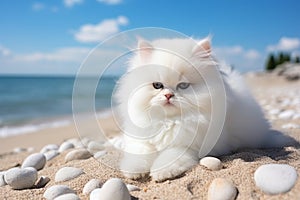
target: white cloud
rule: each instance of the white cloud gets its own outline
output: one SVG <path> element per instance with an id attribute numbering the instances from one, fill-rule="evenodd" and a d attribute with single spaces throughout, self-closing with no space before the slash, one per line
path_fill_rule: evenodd
<path id="1" fill-rule="evenodd" d="M 37 3 L 32 4 L 32 10 L 37 12 L 40 11 L 50 11 L 54 13 L 59 11 L 57 10 L 59 10 L 57 6 L 50 6 L 39 2 L 35 2 Z"/>
<path id="2" fill-rule="evenodd" d="M 122 0 L 97 0 L 98 2 L 107 4 L 108 5 L 116 5 L 122 3 Z"/>
<path id="3" fill-rule="evenodd" d="M 242 71 L 262 69 L 263 61 L 263 57 L 257 50 L 253 49 L 246 49 L 239 45 L 235 45 L 237 46 L 233 46 L 217 47 L 213 49 L 213 50 L 217 59 L 219 59 L 220 62 L 225 63 L 226 63 L 235 67 L 240 71 Z"/>
<path id="4" fill-rule="evenodd" d="M 35 11 L 40 11 L 44 9 L 45 9 L 45 5 L 43 3 L 37 2 L 32 5 L 32 9 Z"/>
<path id="5" fill-rule="evenodd" d="M 7 48 L 1 45 L 0 46 L 0 56 L 7 56 L 11 55 L 11 51 Z"/>
<path id="6" fill-rule="evenodd" d="M 248 59 L 256 59 L 260 57 L 260 53 L 257 51 L 253 49 L 245 50 L 242 46 L 236 45 L 237 46 L 222 47 L 218 47 L 214 48 L 214 52 L 218 55 L 216 56 L 226 57 L 230 57 L 235 56 L 242 57 Z"/>
<path id="7" fill-rule="evenodd" d="M 18 55 L 17 55 L 13 58 L 17 61 L 30 62 L 49 61 L 53 61 L 58 62 L 56 61 L 63 62 L 75 62 L 82 61 L 87 55 L 90 50 L 91 49 L 86 48 L 76 47 L 70 47 L 66 48 L 62 48 L 50 53 L 38 52 L 28 54 Z"/>
<path id="8" fill-rule="evenodd" d="M 4 47 L 0 46 L 0 74 L 49 74 L 72 75 L 76 74 L 80 67 L 83 63 L 86 68 L 85 73 L 87 75 L 96 75 L 100 68 L 107 67 L 108 63 L 122 55 L 122 51 L 119 49 L 112 49 L 108 50 L 104 47 L 95 50 L 91 53 L 92 49 L 83 47 L 66 47 L 55 50 L 51 52 L 37 52 L 22 54 L 14 54 Z M 106 70 L 111 74 L 120 74 L 120 70 L 119 65 L 115 66 L 111 66 Z"/>
<path id="9" fill-rule="evenodd" d="M 283 37 L 279 40 L 278 44 L 272 45 L 267 46 L 267 51 L 291 51 L 296 49 L 300 47 L 300 39 L 298 38 L 293 38 Z"/>
<path id="10" fill-rule="evenodd" d="M 251 49 L 245 52 L 244 53 L 244 57 L 248 59 L 256 59 L 260 57 L 261 56 L 259 52 L 255 50 Z"/>
<path id="11" fill-rule="evenodd" d="M 73 7 L 74 5 L 83 3 L 84 0 L 64 0 L 64 5 L 67 7 Z"/>
<path id="12" fill-rule="evenodd" d="M 120 31 L 120 26 L 124 26 L 128 24 L 129 23 L 128 19 L 124 16 L 119 16 L 118 18 L 114 19 L 108 19 L 104 20 L 99 23 L 94 25 L 92 24 L 87 24 L 80 27 L 79 31 L 75 32 L 75 38 L 77 41 L 85 43 L 100 42 L 107 38 L 108 37 Z"/>

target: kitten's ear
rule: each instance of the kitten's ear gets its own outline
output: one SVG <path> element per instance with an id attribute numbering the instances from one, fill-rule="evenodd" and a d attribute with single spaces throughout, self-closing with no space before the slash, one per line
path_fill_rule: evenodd
<path id="1" fill-rule="evenodd" d="M 195 57 L 202 58 L 206 58 L 210 57 L 211 53 L 211 37 L 209 36 L 199 41 L 195 47 L 193 48 L 192 52 L 192 56 Z"/>
<path id="2" fill-rule="evenodd" d="M 138 53 L 142 61 L 143 60 L 147 60 L 151 55 L 153 50 L 153 46 L 147 41 L 143 39 L 140 38 L 138 41 Z"/>

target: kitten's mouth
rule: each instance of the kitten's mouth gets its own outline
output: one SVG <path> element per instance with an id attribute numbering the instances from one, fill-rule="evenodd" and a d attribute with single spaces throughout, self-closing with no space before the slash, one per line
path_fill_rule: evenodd
<path id="1" fill-rule="evenodd" d="M 165 106 L 176 106 L 174 104 L 169 101 L 166 101 L 164 105 Z"/>

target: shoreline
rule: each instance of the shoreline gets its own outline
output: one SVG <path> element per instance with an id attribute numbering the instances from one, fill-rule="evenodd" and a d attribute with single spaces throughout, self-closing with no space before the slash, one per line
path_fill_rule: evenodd
<path id="1" fill-rule="evenodd" d="M 9 125 L 5 125 L 1 127 L 0 128 L 0 139 L 15 136 L 26 134 L 29 134 L 41 131 L 45 129 L 50 129 L 64 127 L 71 125 L 74 121 L 73 113 L 69 113 L 71 114 L 58 115 L 58 116 L 45 117 L 27 120 L 28 121 L 19 124 Z M 96 114 L 98 119 L 106 118 L 111 115 L 111 109 L 109 108 L 104 108 L 102 109 L 97 111 Z M 87 114 L 83 114 L 81 115 L 85 115 Z"/>
<path id="2" fill-rule="evenodd" d="M 82 137 L 78 132 L 77 128 L 74 121 L 73 116 L 69 116 L 68 118 L 64 117 L 65 118 L 55 118 L 57 119 L 61 119 L 57 121 L 53 121 L 54 123 L 44 122 L 49 124 L 53 126 L 45 126 L 30 132 L 16 134 L 5 137 L 0 137 L 0 154 L 5 153 L 13 152 L 15 148 L 22 148 L 26 149 L 30 148 L 34 148 L 34 151 L 38 151 L 44 146 L 49 143 L 54 144 L 59 144 L 68 139 Z M 108 108 L 97 112 L 97 118 L 99 125 L 106 132 L 111 132 L 115 135 L 118 130 L 115 125 L 114 121 L 109 113 L 111 112 Z M 82 129 L 88 131 L 93 132 L 89 126 L 92 127 L 90 122 L 84 120 Z M 59 123 L 68 120 L 67 123 L 55 125 L 57 123 Z"/>

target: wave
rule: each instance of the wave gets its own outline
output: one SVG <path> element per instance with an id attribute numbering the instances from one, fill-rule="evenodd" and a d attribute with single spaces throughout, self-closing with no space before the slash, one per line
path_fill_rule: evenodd
<path id="1" fill-rule="evenodd" d="M 51 128 L 55 128 L 67 126 L 70 124 L 71 124 L 71 120 L 62 120 L 60 121 L 55 121 L 46 123 L 36 124 L 31 124 L 20 126 L 14 126 L 10 127 L 6 126 L 0 128 L 0 138 L 3 138 L 18 135 L 36 132 L 41 130 Z"/>
<path id="2" fill-rule="evenodd" d="M 44 118 L 44 122 L 38 123 L 32 124 L 34 123 L 28 124 L 10 126 L 2 126 L 1 128 L 1 118 L 0 121 L 0 138 L 3 138 L 18 135 L 31 133 L 50 128 L 57 128 L 67 126 L 74 122 L 72 116 L 65 116 L 64 118 L 56 119 L 57 120 L 49 119 L 48 119 L 46 123 Z M 107 108 L 96 112 L 96 117 L 99 119 L 103 119 L 112 116 L 112 110 Z M 81 117 L 85 117 L 86 115 L 85 114 L 81 114 L 80 113 Z M 94 115 L 88 114 L 87 113 L 88 116 L 92 116 Z"/>

